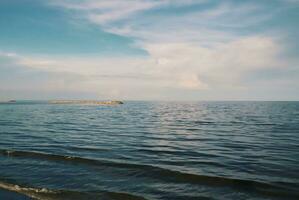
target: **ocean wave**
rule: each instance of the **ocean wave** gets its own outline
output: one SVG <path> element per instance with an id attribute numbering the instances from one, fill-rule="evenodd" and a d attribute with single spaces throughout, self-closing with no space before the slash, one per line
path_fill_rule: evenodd
<path id="1" fill-rule="evenodd" d="M 37 159 L 41 159 L 53 161 L 57 161 L 72 164 L 78 164 L 96 166 L 101 166 L 118 168 L 122 168 L 128 170 L 135 170 L 140 177 L 147 177 L 157 179 L 162 181 L 180 183 L 198 184 L 207 185 L 218 187 L 230 187 L 238 190 L 247 191 L 253 192 L 268 196 L 285 197 L 289 199 L 292 198 L 299 199 L 299 192 L 290 188 L 286 187 L 289 183 L 278 183 L 280 184 L 262 182 L 251 180 L 239 179 L 227 177 L 212 176 L 195 174 L 172 170 L 152 165 L 139 164 L 131 163 L 126 163 L 103 160 L 98 160 L 87 158 L 60 155 L 41 153 L 42 152 L 20 151 L 6 150 L 0 149 L 0 155 L 12 157 L 23 157 Z"/>
<path id="2" fill-rule="evenodd" d="M 18 193 L 29 197 L 34 199 L 43 200 L 80 200 L 85 199 L 94 200 L 98 199 L 105 200 L 146 200 L 145 198 L 138 196 L 126 193 L 121 192 L 101 191 L 96 191 L 84 192 L 68 190 L 55 190 L 44 188 L 40 188 L 21 186 L 18 184 L 14 184 L 5 182 L 0 180 L 0 188 L 6 190 Z"/>

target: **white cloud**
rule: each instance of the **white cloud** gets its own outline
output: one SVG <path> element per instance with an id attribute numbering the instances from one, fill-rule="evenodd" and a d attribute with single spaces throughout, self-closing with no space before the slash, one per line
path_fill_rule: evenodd
<path id="1" fill-rule="evenodd" d="M 197 90 L 206 89 L 207 85 L 201 82 L 201 81 L 197 75 L 195 74 L 182 74 L 180 78 L 179 76 L 179 80 L 178 85 L 182 87 L 184 89 L 188 89 Z"/>
<path id="2" fill-rule="evenodd" d="M 89 84 L 86 88 L 94 89 L 92 85 L 99 88 L 99 84 L 112 81 L 114 85 L 136 84 L 141 86 L 144 84 L 154 87 L 193 89 L 191 90 L 212 89 L 219 84 L 222 86 L 230 86 L 238 83 L 239 80 L 249 72 L 262 69 L 282 67 L 286 65 L 285 60 L 278 60 L 277 56 L 283 51 L 273 39 L 265 37 L 250 37 L 212 47 L 205 47 L 188 43 L 166 43 L 148 44 L 143 47 L 150 55 L 146 57 L 140 57 L 134 58 L 130 57 L 114 58 L 78 57 L 44 57 L 14 56 L 15 60 L 19 65 L 45 71 L 76 74 L 85 78 L 81 80 L 85 84 Z"/>
<path id="3" fill-rule="evenodd" d="M 0 51 L 0 56 L 2 57 L 15 58 L 17 57 L 17 54 L 15 53 L 10 52 L 6 52 Z"/>

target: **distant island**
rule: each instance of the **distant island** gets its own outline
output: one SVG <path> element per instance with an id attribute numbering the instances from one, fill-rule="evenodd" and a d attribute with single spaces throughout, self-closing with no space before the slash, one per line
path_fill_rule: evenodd
<path id="1" fill-rule="evenodd" d="M 104 101 L 88 100 L 53 100 L 48 102 L 51 104 L 75 104 L 92 105 L 116 105 L 123 104 L 123 102 L 121 101 Z"/>

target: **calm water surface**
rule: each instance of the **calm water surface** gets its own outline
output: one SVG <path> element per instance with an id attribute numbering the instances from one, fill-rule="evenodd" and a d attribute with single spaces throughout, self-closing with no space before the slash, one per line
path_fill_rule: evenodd
<path id="1" fill-rule="evenodd" d="M 0 104 L 0 188 L 19 192 L 28 196 L 43 199 L 150 199 L 154 200 L 219 199 L 299 199 L 299 102 L 179 102 L 127 102 L 123 105 L 115 106 L 51 105 L 44 102 L 20 102 L 15 104 Z"/>

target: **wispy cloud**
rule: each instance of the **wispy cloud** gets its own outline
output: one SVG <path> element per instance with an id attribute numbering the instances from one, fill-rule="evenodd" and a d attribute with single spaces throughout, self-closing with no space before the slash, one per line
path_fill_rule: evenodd
<path id="1" fill-rule="evenodd" d="M 248 27 L 259 24 L 271 18 L 274 11 L 266 12 L 266 8 L 260 5 L 252 3 L 246 3 L 236 4 L 229 2 L 222 2 L 213 4 L 208 0 L 197 1 L 193 0 L 186 1 L 166 0 L 157 1 L 153 0 L 130 0 L 132 1 L 108 0 L 99 1 L 93 0 L 83 0 L 75 4 L 73 1 L 64 0 L 60 1 L 54 1 L 55 4 L 64 8 L 76 11 L 82 18 L 87 20 L 92 23 L 97 24 L 106 31 L 121 35 L 138 39 L 142 42 L 146 41 L 151 42 L 163 41 L 170 42 L 191 42 L 210 43 L 221 42 L 231 40 L 239 36 L 239 33 L 234 28 Z M 169 8 L 169 6 L 178 7 L 185 11 L 179 15 L 174 12 L 163 13 L 163 9 Z M 205 9 L 191 10 L 183 6 L 197 6 L 202 4 L 205 5 Z M 146 11 L 151 11 L 153 14 L 146 14 Z M 232 30 L 227 30 L 228 27 Z"/>
<path id="2" fill-rule="evenodd" d="M 252 87 L 256 80 L 246 81 L 251 74 L 267 70 L 288 70 L 291 66 L 298 66 L 298 61 L 291 59 L 285 55 L 286 50 L 280 40 L 283 30 L 280 35 L 273 35 L 266 32 L 257 32 L 254 28 L 259 27 L 272 18 L 280 8 L 273 8 L 270 13 L 266 6 L 258 3 L 199 0 L 126 0 L 49 0 L 49 5 L 69 10 L 69 14 L 79 16 L 78 23 L 85 23 L 91 26 L 97 26 L 107 32 L 130 38 L 137 47 L 147 52 L 147 56 L 140 56 L 134 55 L 122 57 L 112 55 L 104 57 L 95 56 L 67 56 L 31 55 L 0 52 L 0 56 L 12 60 L 16 65 L 50 73 L 67 75 L 73 81 L 64 81 L 63 75 L 59 78 L 52 78 L 48 81 L 51 88 L 63 88 L 90 93 L 94 91 L 101 91 L 101 95 L 108 97 L 124 97 L 134 94 L 136 98 L 146 98 L 160 90 L 160 95 L 165 94 L 169 91 L 190 92 L 198 93 L 208 91 L 214 94 L 218 91 L 234 91 Z M 132 91 L 139 91 L 133 94 Z"/>
<path id="3" fill-rule="evenodd" d="M 51 4 L 63 7 L 67 9 L 80 11 L 84 13 L 84 17 L 92 22 L 102 25 L 120 20 L 126 19 L 132 15 L 142 11 L 150 9 L 159 5 L 163 4 L 163 2 L 154 1 L 134 0 L 129 1 L 117 0 L 101 0 L 103 1 L 87 0 L 77 1 L 77 2 L 66 0 L 60 1 L 52 1 Z"/>

